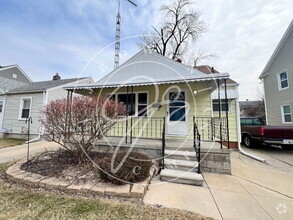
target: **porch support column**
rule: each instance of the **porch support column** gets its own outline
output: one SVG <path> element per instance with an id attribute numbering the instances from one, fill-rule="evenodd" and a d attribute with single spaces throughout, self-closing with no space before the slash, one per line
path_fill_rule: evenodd
<path id="1" fill-rule="evenodd" d="M 133 86 L 131 86 L 131 111 L 135 108 L 134 104 L 133 95 L 134 94 L 133 91 Z M 133 127 L 132 129 L 133 123 L 133 115 L 129 116 L 131 117 L 131 123 L 130 138 L 130 143 L 132 143 L 132 133 Z"/>
<path id="2" fill-rule="evenodd" d="M 126 139 L 125 143 L 127 143 L 128 131 L 128 113 L 127 111 L 126 122 L 126 131 L 125 136 L 126 134 L 125 141 Z M 126 104 L 126 108 L 128 112 L 128 106 L 129 102 L 128 101 L 129 88 L 127 85 L 127 91 Z"/>
<path id="3" fill-rule="evenodd" d="M 222 108 L 221 103 L 220 88 L 220 81 L 221 80 L 217 79 L 218 91 L 218 98 L 219 110 L 218 114 L 219 112 L 219 116 L 220 130 L 220 142 L 221 148 L 222 150 L 222 144 L 223 146 L 222 139 L 222 124 L 221 113 L 222 109 L 221 106 Z"/>
<path id="4" fill-rule="evenodd" d="M 228 110 L 228 106 L 227 91 L 227 79 L 224 79 L 225 91 L 225 97 L 226 113 L 226 123 L 227 135 L 228 149 L 230 149 L 230 145 L 229 134 L 229 125 Z"/>
<path id="5" fill-rule="evenodd" d="M 71 107 L 70 103 L 72 100 L 72 98 L 73 90 L 67 90 L 67 107 L 69 110 L 70 111 L 66 111 L 66 117 L 65 130 L 69 132 L 68 133 L 70 132 L 70 126 L 68 126 L 68 123 L 70 123 L 71 113 Z"/>

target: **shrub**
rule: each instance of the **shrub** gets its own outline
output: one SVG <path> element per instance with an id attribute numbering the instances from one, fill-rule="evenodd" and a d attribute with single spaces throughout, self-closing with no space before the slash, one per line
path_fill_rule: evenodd
<path id="1" fill-rule="evenodd" d="M 87 97 L 85 96 L 78 96 L 80 97 L 75 97 L 71 100 L 63 99 L 51 101 L 42 111 L 42 115 L 41 122 L 44 129 L 44 134 L 50 139 L 58 143 L 66 149 L 73 157 L 77 158 L 81 161 L 85 161 L 86 157 L 86 154 L 90 153 L 94 145 L 95 141 L 100 140 L 114 125 L 119 117 L 120 116 L 126 115 L 126 108 L 122 103 L 102 97 L 94 96 Z"/>
<path id="2" fill-rule="evenodd" d="M 112 183 L 118 185 L 122 185 L 128 183 L 133 183 L 140 182 L 146 179 L 149 175 L 149 171 L 152 165 L 151 159 L 147 156 L 141 153 L 135 152 L 131 152 L 117 172 L 112 172 L 111 165 L 112 157 L 107 157 L 100 161 L 99 165 L 102 170 L 100 172 L 100 177 L 103 181 Z M 123 151 L 118 153 L 117 154 L 113 164 L 114 170 L 118 166 L 123 159 L 127 152 Z"/>

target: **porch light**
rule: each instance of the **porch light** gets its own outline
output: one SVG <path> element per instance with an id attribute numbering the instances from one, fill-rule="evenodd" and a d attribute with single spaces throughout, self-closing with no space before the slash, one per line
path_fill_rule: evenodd
<path id="1" fill-rule="evenodd" d="M 197 97 L 198 92 L 196 91 L 193 92 L 195 97 L 196 95 Z"/>

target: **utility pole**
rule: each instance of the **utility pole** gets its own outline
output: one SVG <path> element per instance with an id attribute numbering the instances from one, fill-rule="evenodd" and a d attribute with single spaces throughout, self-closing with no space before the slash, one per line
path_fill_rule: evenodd
<path id="1" fill-rule="evenodd" d="M 114 65 L 114 69 L 118 68 L 119 67 L 120 45 L 121 22 L 120 7 L 120 0 L 118 0 L 118 12 L 116 18 L 116 26 L 115 43 L 115 54 Z M 128 2 L 137 7 L 137 5 L 133 2 L 131 0 L 127 0 Z"/>

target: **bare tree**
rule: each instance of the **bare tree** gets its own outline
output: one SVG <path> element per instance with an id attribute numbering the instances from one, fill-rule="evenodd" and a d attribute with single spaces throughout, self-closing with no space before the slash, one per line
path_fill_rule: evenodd
<path id="1" fill-rule="evenodd" d="M 138 43 L 141 47 L 153 50 L 162 55 L 167 56 L 173 59 L 180 57 L 189 51 L 195 49 L 190 46 L 192 42 L 194 44 L 199 37 L 204 31 L 205 27 L 204 23 L 200 19 L 200 14 L 196 11 L 190 8 L 191 3 L 190 0 L 173 0 L 173 2 L 167 5 L 162 5 L 161 10 L 165 16 L 164 22 L 162 26 L 158 28 L 153 27 L 153 34 L 142 37 L 142 42 Z"/>
<path id="2" fill-rule="evenodd" d="M 216 54 L 211 54 L 204 50 L 198 50 L 197 53 L 191 53 L 191 54 L 188 59 L 188 65 L 194 66 L 195 67 L 197 66 L 203 61 L 219 58 L 218 57 Z"/>

